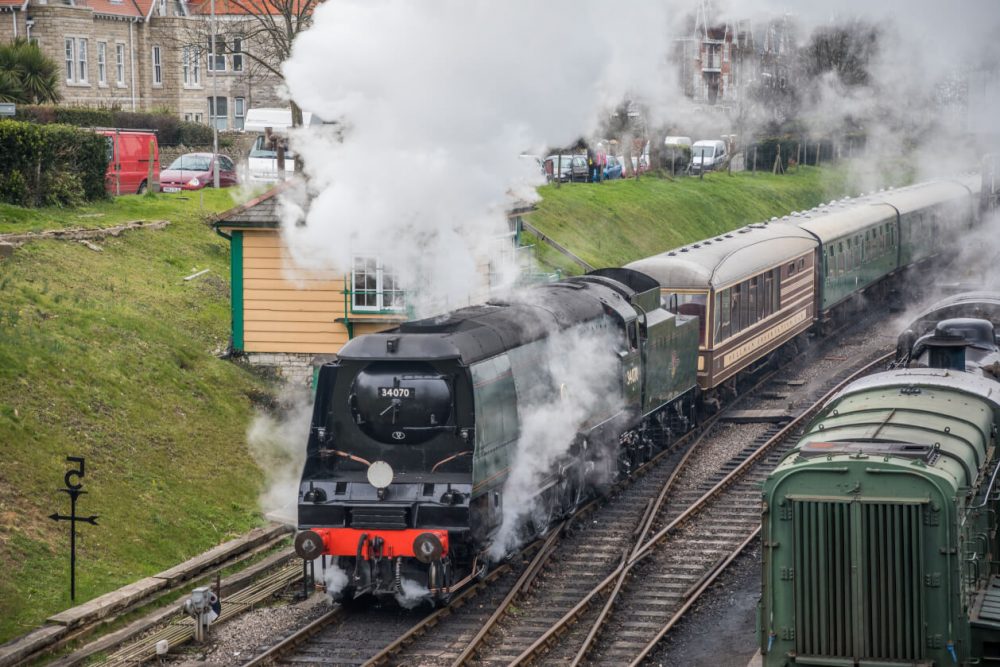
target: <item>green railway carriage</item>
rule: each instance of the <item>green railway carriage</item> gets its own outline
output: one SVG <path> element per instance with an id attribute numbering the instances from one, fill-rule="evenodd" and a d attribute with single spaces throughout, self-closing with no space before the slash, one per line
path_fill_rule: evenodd
<path id="1" fill-rule="evenodd" d="M 763 592 L 759 614 L 761 648 L 766 666 L 823 665 L 882 667 L 985 664 L 1000 661 L 1000 578 L 997 566 L 996 432 L 1000 419 L 1000 393 L 995 382 L 973 374 L 932 367 L 885 372 L 855 382 L 835 396 L 763 486 Z"/>
<path id="2" fill-rule="evenodd" d="M 886 203 L 871 201 L 858 204 L 843 202 L 834 205 L 833 210 L 825 209 L 817 214 L 807 214 L 806 219 L 799 223 L 800 227 L 814 236 L 820 243 L 818 262 L 819 312 L 826 312 L 858 293 L 878 283 L 898 268 L 899 237 L 896 210 Z"/>
<path id="3" fill-rule="evenodd" d="M 909 266 L 939 254 L 945 248 L 957 249 L 954 239 L 971 228 L 977 219 L 978 197 L 973 185 L 966 180 L 934 181 L 881 194 L 879 199 L 897 209 L 899 220 L 899 266 Z"/>

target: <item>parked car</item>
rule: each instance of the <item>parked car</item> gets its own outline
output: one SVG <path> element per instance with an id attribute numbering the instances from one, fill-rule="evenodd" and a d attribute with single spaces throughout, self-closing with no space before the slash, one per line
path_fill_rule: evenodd
<path id="1" fill-rule="evenodd" d="M 586 157 L 581 155 L 562 155 L 560 161 L 560 156 L 556 155 L 550 155 L 545 159 L 544 169 L 547 180 L 551 181 L 556 179 L 554 174 L 559 170 L 558 180 L 562 182 L 576 181 L 585 182 L 589 179 L 589 168 L 587 162 Z"/>
<path id="2" fill-rule="evenodd" d="M 108 165 L 105 180 L 106 191 L 112 195 L 131 194 L 142 194 L 147 190 L 151 158 L 153 165 L 153 175 L 158 174 L 160 170 L 158 141 L 154 132 L 145 130 L 99 129 L 95 131 L 106 138 Z M 150 148 L 152 145 L 152 157 Z"/>
<path id="3" fill-rule="evenodd" d="M 160 173 L 160 180 L 161 190 L 168 193 L 179 192 L 183 190 L 196 190 L 213 185 L 213 155 L 209 153 L 189 153 L 180 156 L 165 170 Z M 238 185 L 239 181 L 232 160 L 227 156 L 218 154 L 220 188 Z"/>
<path id="4" fill-rule="evenodd" d="M 248 155 L 248 179 L 254 183 L 272 183 L 281 180 L 278 170 L 277 157 L 277 148 L 280 143 L 285 149 L 284 162 L 285 178 L 289 177 L 297 170 L 296 156 L 288 150 L 287 132 L 292 126 L 291 110 L 287 108 L 257 108 L 248 110 L 243 128 L 245 132 L 258 134 Z M 303 126 L 314 126 L 323 124 L 320 119 L 309 112 L 303 112 Z"/>
<path id="5" fill-rule="evenodd" d="M 692 143 L 690 137 L 676 136 L 665 136 L 663 144 L 663 150 L 661 154 L 662 167 L 673 173 L 679 171 L 683 171 L 691 161 Z"/>
<path id="6" fill-rule="evenodd" d="M 718 140 L 699 140 L 693 144 L 691 151 L 692 156 L 691 158 L 690 169 L 692 173 L 697 173 L 714 170 L 723 164 L 727 157 L 725 142 Z"/>
<path id="7" fill-rule="evenodd" d="M 290 177 L 296 171 L 296 155 L 288 147 L 288 139 L 276 134 L 272 135 L 273 140 L 262 134 L 257 137 L 249 152 L 248 159 L 248 177 L 251 183 L 273 183 L 283 180 L 279 173 L 278 156 L 278 150 L 279 144 L 284 153 L 284 179 Z"/>
<path id="8" fill-rule="evenodd" d="M 614 155 L 607 155 L 607 163 L 604 169 L 603 176 L 604 180 L 618 179 L 622 178 L 622 165 Z"/>

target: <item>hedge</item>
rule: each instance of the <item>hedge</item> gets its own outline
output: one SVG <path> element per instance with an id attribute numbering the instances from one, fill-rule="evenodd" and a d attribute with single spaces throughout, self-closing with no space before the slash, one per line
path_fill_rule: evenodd
<path id="1" fill-rule="evenodd" d="M 65 106 L 19 105 L 14 119 L 44 124 L 59 123 L 81 127 L 104 127 L 126 129 L 151 129 L 157 132 L 158 143 L 162 146 L 186 145 L 190 146 L 211 144 L 213 136 L 212 129 L 203 124 L 179 120 L 175 115 L 166 113 L 129 112 L 120 110 Z"/>
<path id="2" fill-rule="evenodd" d="M 0 201 L 23 206 L 50 206 L 55 205 L 74 206 L 86 201 L 106 197 L 104 182 L 108 163 L 104 136 L 62 124 L 42 125 L 11 120 L 1 120 L 0 128 Z"/>

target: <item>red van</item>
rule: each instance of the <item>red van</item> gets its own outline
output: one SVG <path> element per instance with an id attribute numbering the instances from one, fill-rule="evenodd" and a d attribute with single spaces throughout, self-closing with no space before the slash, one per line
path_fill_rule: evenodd
<path id="1" fill-rule="evenodd" d="M 154 132 L 148 130 L 96 129 L 98 133 L 106 137 L 107 143 L 108 166 L 105 179 L 106 191 L 113 195 L 128 194 L 143 194 L 150 185 L 148 181 L 150 170 L 150 145 L 152 145 L 152 171 L 154 182 L 158 179 L 160 170 L 158 141 Z"/>

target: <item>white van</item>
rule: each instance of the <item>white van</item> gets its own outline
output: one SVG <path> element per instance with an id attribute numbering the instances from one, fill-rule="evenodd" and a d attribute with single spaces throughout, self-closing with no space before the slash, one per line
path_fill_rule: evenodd
<path id="1" fill-rule="evenodd" d="M 277 152 L 274 142 L 282 142 L 285 147 L 285 178 L 290 177 L 296 170 L 295 155 L 287 149 L 287 131 L 292 127 L 291 112 L 289 108 L 260 108 L 248 110 L 244 125 L 245 132 L 258 134 L 250 150 L 248 158 L 248 178 L 251 183 L 273 183 L 280 179 L 277 162 Z M 318 125 L 322 122 L 309 112 L 303 112 L 303 126 Z M 266 136 L 267 128 L 270 128 L 273 141 L 269 142 Z"/>
<path id="2" fill-rule="evenodd" d="M 717 140 L 699 140 L 692 145 L 691 150 L 692 157 L 691 158 L 690 169 L 692 173 L 697 173 L 714 170 L 723 164 L 727 157 L 725 141 Z"/>

